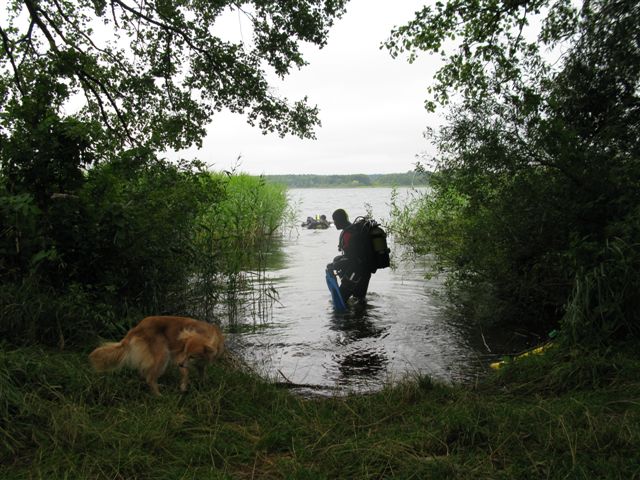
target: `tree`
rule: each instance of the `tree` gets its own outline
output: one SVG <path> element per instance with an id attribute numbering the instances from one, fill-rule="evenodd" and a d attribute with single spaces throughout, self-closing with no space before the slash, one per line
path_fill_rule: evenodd
<path id="1" fill-rule="evenodd" d="M 298 45 L 304 41 L 324 46 L 330 25 L 343 13 L 346 0 L 234 1 L 202 0 L 9 0 L 0 6 L 0 333 L 25 340 L 64 343 L 116 327 L 124 316 L 141 312 L 181 312 L 196 305 L 214 289 L 210 283 L 189 299 L 198 265 L 208 262 L 209 282 L 218 281 L 215 259 L 220 245 L 201 231 L 201 216 L 230 195 L 194 161 L 175 165 L 157 158 L 158 152 L 200 144 L 212 115 L 224 108 L 244 115 L 264 132 L 312 137 L 318 123 L 318 110 L 304 99 L 292 103 L 274 94 L 267 81 L 269 68 L 280 77 L 305 64 Z M 251 39 L 235 44 L 215 35 L 216 28 L 224 14 L 238 15 L 252 24 Z"/>
<path id="2" fill-rule="evenodd" d="M 421 249 L 438 255 L 442 264 L 467 292 L 467 304 L 487 319 L 527 324 L 542 331 L 561 322 L 571 327 L 574 339 L 609 340 L 631 333 L 637 337 L 640 331 L 633 285 L 638 286 L 640 202 L 636 187 L 640 181 L 640 153 L 637 142 L 640 119 L 640 5 L 636 2 L 614 1 L 587 1 L 580 5 L 564 0 L 513 2 L 447 2 L 423 9 L 411 23 L 395 30 L 387 44 L 394 55 L 407 50 L 411 59 L 420 50 L 442 53 L 446 61 L 436 76 L 429 105 L 448 105 L 448 123 L 433 137 L 440 150 L 432 183 L 435 196 L 425 199 L 417 224 L 422 227 Z M 562 53 L 556 62 L 542 55 L 543 46 Z M 452 51 L 446 44 L 447 37 L 458 41 Z M 535 15 L 538 32 L 528 22 Z"/>
<path id="3" fill-rule="evenodd" d="M 5 19 L 0 22 L 0 109 L 4 110 L 32 96 L 45 77 L 59 97 L 55 108 L 59 114 L 79 104 L 78 118 L 87 122 L 99 122 L 106 131 L 105 141 L 113 150 L 144 146 L 155 150 L 178 149 L 199 143 L 213 114 L 225 108 L 248 115 L 248 121 L 265 131 L 311 137 L 318 122 L 316 107 L 308 106 L 306 98 L 292 103 L 272 93 L 266 78 L 265 67 L 269 66 L 281 77 L 305 63 L 299 49 L 299 42 L 309 42 L 322 46 L 326 43 L 328 29 L 343 12 L 346 0 L 295 0 L 290 2 L 170 0 L 139 1 L 114 0 L 13 0 L 5 3 Z M 249 20 L 253 28 L 253 42 L 235 43 L 223 40 L 213 33 L 220 15 L 231 12 Z M 11 119 L 4 117 L 0 128 L 4 135 L 12 131 Z"/>

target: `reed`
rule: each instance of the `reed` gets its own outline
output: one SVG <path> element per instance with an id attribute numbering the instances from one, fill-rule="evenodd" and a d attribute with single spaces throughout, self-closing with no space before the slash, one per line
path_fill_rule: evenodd
<path id="1" fill-rule="evenodd" d="M 195 240 L 198 259 L 195 263 L 194 283 L 207 290 L 201 297 L 201 303 L 206 310 L 200 317 L 210 318 L 210 313 L 222 304 L 224 308 L 224 315 L 229 323 L 234 324 L 250 316 L 254 322 L 267 319 L 273 302 L 277 300 L 277 293 L 270 283 L 266 273 L 271 255 L 278 247 L 278 233 L 284 222 L 288 209 L 286 190 L 284 186 L 265 182 L 263 178 L 240 174 L 212 174 L 214 182 L 222 185 L 224 194 L 222 200 L 203 209 L 197 221 L 198 229 Z"/>
<path id="2" fill-rule="evenodd" d="M 640 244 L 626 242 L 620 238 L 613 238 L 593 254 L 594 260 L 589 268 L 583 267 L 578 270 L 571 295 L 562 322 L 562 326 L 568 340 L 587 349 L 596 347 L 603 349 L 610 348 L 619 342 L 640 337 L 640 298 L 637 293 L 640 289 L 640 279 L 638 275 L 640 268 Z"/>

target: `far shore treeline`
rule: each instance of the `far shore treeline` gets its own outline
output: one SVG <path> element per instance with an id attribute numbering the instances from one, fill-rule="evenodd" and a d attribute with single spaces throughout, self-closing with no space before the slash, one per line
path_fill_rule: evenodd
<path id="1" fill-rule="evenodd" d="M 332 174 L 328 175 L 302 174 L 264 175 L 265 180 L 271 183 L 276 183 L 283 184 L 290 188 L 333 188 L 356 187 L 388 187 L 411 186 L 424 186 L 428 184 L 429 174 L 415 171 L 410 171 L 403 173 L 371 174 Z"/>

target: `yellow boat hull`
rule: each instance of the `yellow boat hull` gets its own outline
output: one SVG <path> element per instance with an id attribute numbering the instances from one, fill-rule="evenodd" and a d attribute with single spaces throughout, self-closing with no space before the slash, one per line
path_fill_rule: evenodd
<path id="1" fill-rule="evenodd" d="M 535 355 L 540 354 L 549 349 L 553 345 L 552 342 L 549 342 L 544 344 L 522 353 L 515 356 L 511 359 L 498 361 L 490 364 L 490 368 L 495 369 L 500 369 L 502 366 L 511 361 L 520 359 L 530 355 Z"/>

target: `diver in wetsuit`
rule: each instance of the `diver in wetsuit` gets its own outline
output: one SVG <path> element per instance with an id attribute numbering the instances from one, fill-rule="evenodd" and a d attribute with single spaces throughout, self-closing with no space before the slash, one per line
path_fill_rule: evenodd
<path id="1" fill-rule="evenodd" d="M 316 214 L 316 218 L 308 216 L 306 221 L 301 224 L 302 227 L 306 227 L 308 229 L 325 229 L 329 228 L 330 224 L 325 215 L 320 215 L 319 218 Z"/>
<path id="2" fill-rule="evenodd" d="M 328 270 L 335 270 L 341 278 L 340 289 L 341 296 L 345 302 L 352 296 L 361 301 L 365 298 L 371 276 L 371 269 L 366 245 L 358 231 L 358 226 L 351 223 L 345 210 L 337 209 L 332 216 L 337 229 L 341 230 L 338 247 L 342 254 L 334 258 L 334 262 L 326 266 Z"/>
<path id="3" fill-rule="evenodd" d="M 326 215 L 320 215 L 320 217 L 317 224 L 315 228 L 327 229 L 330 225 L 332 223 L 328 221 L 326 217 Z"/>

